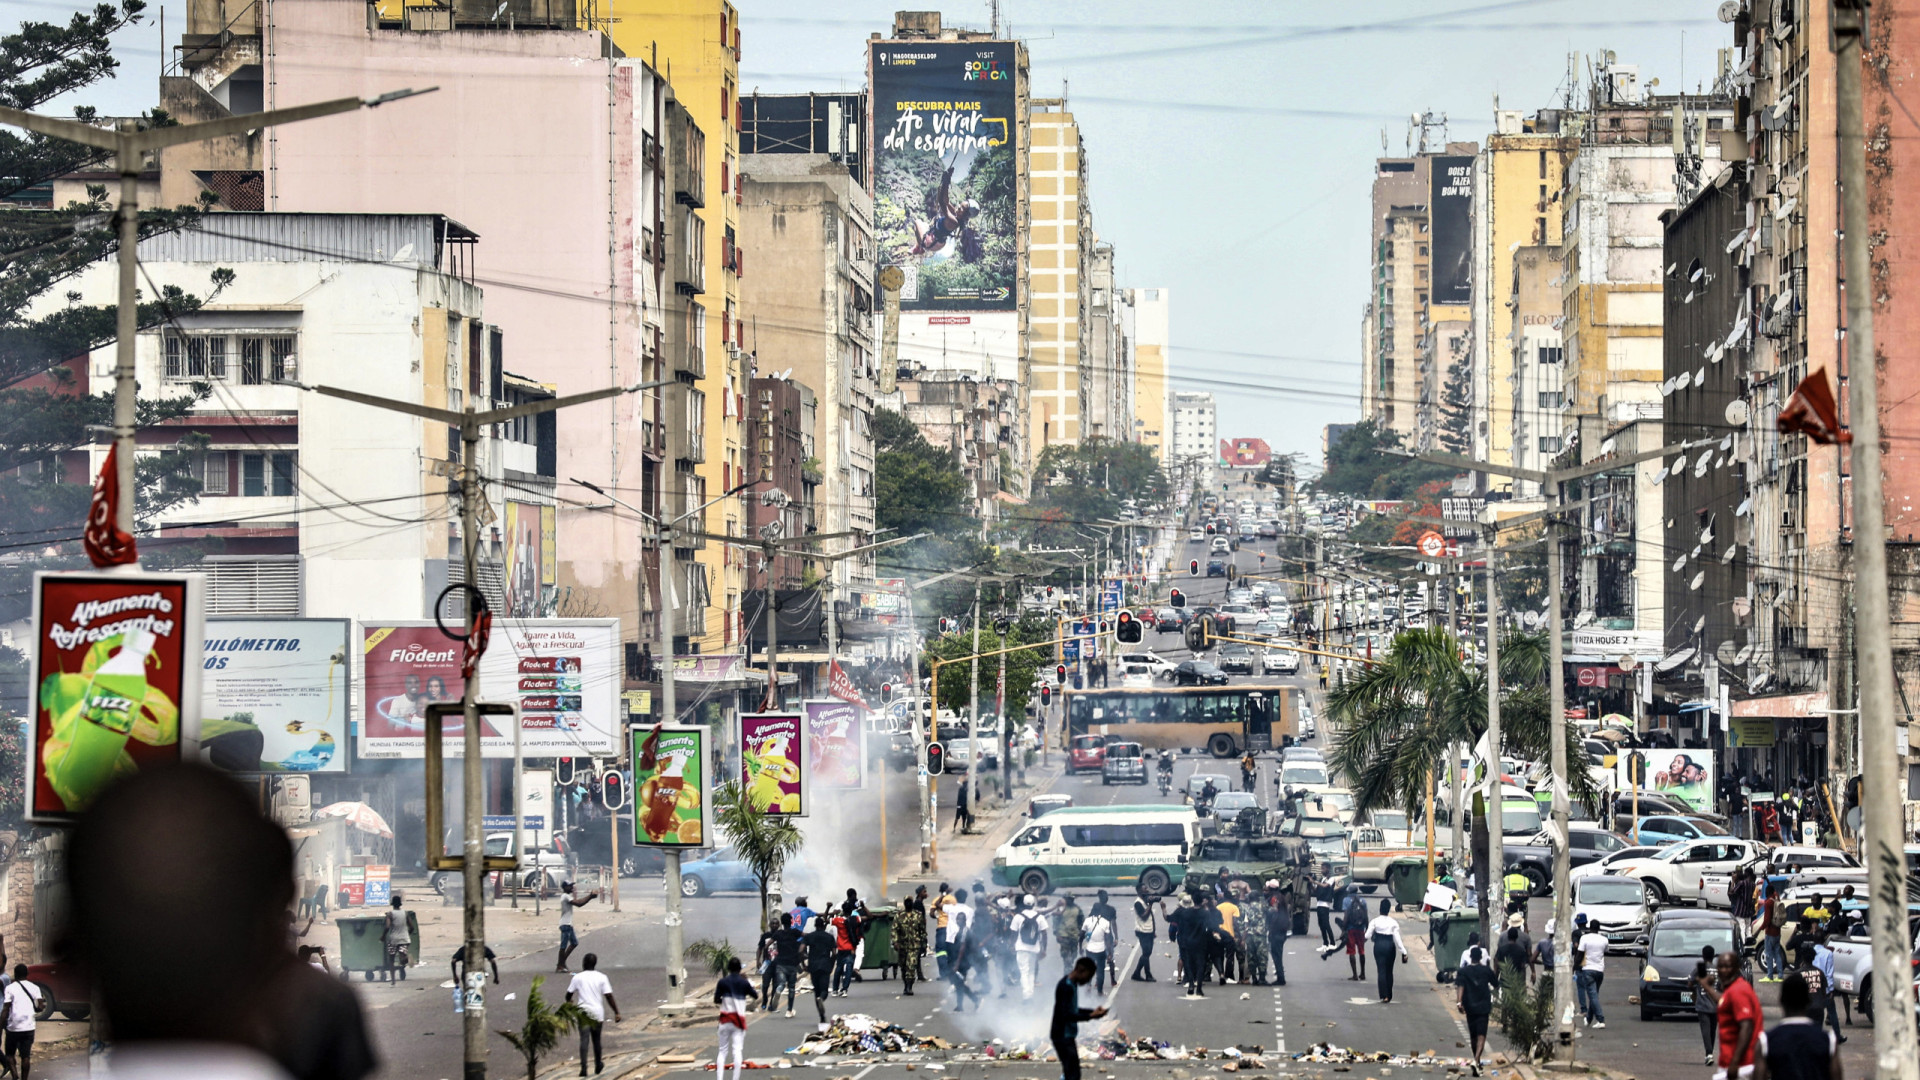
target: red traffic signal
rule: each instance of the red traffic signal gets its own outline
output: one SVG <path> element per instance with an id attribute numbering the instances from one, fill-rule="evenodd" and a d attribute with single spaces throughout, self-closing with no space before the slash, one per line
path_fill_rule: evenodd
<path id="1" fill-rule="evenodd" d="M 1189 564 L 1189 570 L 1190 576 L 1198 576 L 1200 572 L 1200 565 L 1197 559 L 1192 559 Z"/>
<path id="2" fill-rule="evenodd" d="M 617 769 L 609 769 L 601 776 L 601 790 L 603 805 L 610 810 L 619 810 L 626 805 L 626 786 L 624 774 Z"/>
<path id="3" fill-rule="evenodd" d="M 891 701 L 895 692 L 895 688 L 891 682 L 884 682 L 880 688 L 880 696 L 883 704 Z"/>
<path id="4" fill-rule="evenodd" d="M 945 772 L 945 756 L 944 747 L 939 741 L 931 741 L 926 746 L 924 763 L 928 773 L 932 775 L 939 775 Z"/>
<path id="5" fill-rule="evenodd" d="M 1040 687 L 1040 700 L 1043 707 L 1050 704 L 1052 693 L 1052 687 L 1044 685 Z"/>
<path id="6" fill-rule="evenodd" d="M 1180 590 L 1175 588 L 1170 591 L 1170 606 L 1177 609 L 1186 607 L 1186 599 L 1184 593 Z"/>
<path id="7" fill-rule="evenodd" d="M 1063 685 L 1066 681 L 1068 668 L 1065 664 L 1061 664 L 1056 667 L 1056 674 L 1059 685 Z"/>
<path id="8" fill-rule="evenodd" d="M 1142 640 L 1142 632 L 1141 625 L 1130 612 L 1120 611 L 1117 616 L 1115 632 L 1118 640 L 1123 643 L 1136 643 Z"/>

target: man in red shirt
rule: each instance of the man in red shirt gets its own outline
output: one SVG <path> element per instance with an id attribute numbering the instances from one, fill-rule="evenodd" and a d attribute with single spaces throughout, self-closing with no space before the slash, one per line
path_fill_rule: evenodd
<path id="1" fill-rule="evenodd" d="M 1732 952 L 1722 952 L 1716 961 L 1718 991 L 1712 991 L 1717 1007 L 1719 1050 L 1717 1080 L 1738 1080 L 1751 1076 L 1760 1033 L 1763 1027 L 1761 1007 L 1753 988 L 1741 975 L 1738 957 Z"/>

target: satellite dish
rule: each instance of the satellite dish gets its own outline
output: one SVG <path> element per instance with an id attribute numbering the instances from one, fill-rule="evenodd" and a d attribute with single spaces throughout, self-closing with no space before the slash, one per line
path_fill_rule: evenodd
<path id="1" fill-rule="evenodd" d="M 1705 368 L 1703 364 L 1695 373 L 1694 380 L 1696 386 L 1704 387 L 1705 377 Z"/>
<path id="2" fill-rule="evenodd" d="M 1521 614 L 1521 619 L 1524 625 L 1530 628 L 1537 626 L 1541 620 L 1539 613 L 1532 611 L 1526 611 Z"/>
<path id="3" fill-rule="evenodd" d="M 1753 643 L 1749 642 L 1737 651 L 1733 662 L 1738 665 L 1743 665 L 1748 662 L 1752 655 L 1755 647 Z"/>
<path id="4" fill-rule="evenodd" d="M 1638 666 L 1638 662 L 1636 658 L 1630 654 L 1624 654 L 1618 658 L 1616 664 L 1619 669 L 1626 672 L 1631 672 Z"/>
<path id="5" fill-rule="evenodd" d="M 1719 450 L 1723 452 L 1730 450 L 1732 446 L 1732 437 L 1730 434 L 1724 437 L 1719 446 Z"/>
<path id="6" fill-rule="evenodd" d="M 1696 591 L 1700 588 L 1704 581 L 1705 571 L 1698 571 L 1689 584 L 1690 590 Z"/>
<path id="7" fill-rule="evenodd" d="M 1736 617 L 1743 620 L 1752 612 L 1752 601 L 1746 597 L 1736 597 L 1731 604 L 1732 609 Z"/>
<path id="8" fill-rule="evenodd" d="M 1738 18 L 1741 8 L 1740 0 L 1723 0 L 1717 10 L 1717 18 L 1724 23 L 1732 23 Z"/>
<path id="9" fill-rule="evenodd" d="M 1696 544 L 1692 550 L 1688 554 L 1688 558 L 1697 559 L 1700 555 L 1704 545 L 1702 544 Z"/>
<path id="10" fill-rule="evenodd" d="M 1663 466 L 1652 476 L 1652 484 L 1657 485 L 1662 484 L 1669 475 L 1669 469 Z"/>
<path id="11" fill-rule="evenodd" d="M 1765 686 L 1770 680 L 1771 672 L 1761 671 L 1755 675 L 1749 684 L 1750 689 L 1754 690 L 1758 690 Z"/>
<path id="12" fill-rule="evenodd" d="M 1702 455 L 1696 462 L 1694 470 L 1694 475 L 1696 478 L 1703 477 L 1705 473 L 1712 463 L 1712 456 L 1710 452 Z"/>
<path id="13" fill-rule="evenodd" d="M 1662 673 L 1670 671 L 1685 663 L 1694 656 L 1696 649 L 1689 647 L 1680 650 L 1664 658 L 1655 665 L 1655 671 Z"/>
<path id="14" fill-rule="evenodd" d="M 1722 565 L 1729 564 L 1737 554 L 1738 543 L 1730 544 L 1728 548 L 1721 558 Z"/>
<path id="15" fill-rule="evenodd" d="M 1736 517 L 1742 517 L 1747 515 L 1751 508 L 1752 502 L 1752 497 L 1747 497 L 1740 503 L 1735 512 Z"/>
<path id="16" fill-rule="evenodd" d="M 1735 662 L 1736 649 L 1733 640 L 1724 640 L 1716 647 L 1715 654 L 1716 659 L 1724 666 L 1732 666 Z"/>
<path id="17" fill-rule="evenodd" d="M 1737 427 L 1744 426 L 1750 418 L 1750 408 L 1744 400 L 1735 399 L 1728 402 L 1725 411 L 1725 418 L 1730 425 Z"/>
<path id="18" fill-rule="evenodd" d="M 1603 441 L 1599 451 L 1602 456 L 1610 454 L 1614 451 L 1615 445 L 1615 439 L 1610 437 Z"/>
<path id="19" fill-rule="evenodd" d="M 1700 541 L 1702 545 L 1711 544 L 1714 534 L 1710 525 L 1708 528 L 1704 530 L 1701 536 Z"/>
<path id="20" fill-rule="evenodd" d="M 1687 461 L 1686 455 L 1683 451 L 1670 466 L 1672 475 L 1678 476 L 1685 469 Z"/>
<path id="21" fill-rule="evenodd" d="M 1675 560 L 1672 567 L 1672 571 L 1677 574 L 1683 570 L 1688 557 L 1686 553 L 1682 552 Z"/>
<path id="22" fill-rule="evenodd" d="M 1576 628 L 1583 627 L 1591 623 L 1594 617 L 1591 610 L 1584 610 L 1576 616 L 1574 624 Z"/>
<path id="23" fill-rule="evenodd" d="M 1696 621 L 1693 628 L 1692 633 L 1698 634 L 1705 628 L 1707 620 L 1706 616 L 1702 615 Z"/>

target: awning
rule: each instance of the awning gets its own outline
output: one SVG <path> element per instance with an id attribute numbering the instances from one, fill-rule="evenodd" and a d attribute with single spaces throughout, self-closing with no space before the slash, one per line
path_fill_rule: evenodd
<path id="1" fill-rule="evenodd" d="M 1766 718 L 1825 718 L 1830 708 L 1830 697 L 1825 691 L 1732 700 L 1731 705 L 1733 717 Z"/>

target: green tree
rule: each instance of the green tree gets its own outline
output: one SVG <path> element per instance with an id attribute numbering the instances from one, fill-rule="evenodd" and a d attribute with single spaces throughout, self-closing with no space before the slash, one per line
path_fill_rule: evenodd
<path id="1" fill-rule="evenodd" d="M 0 548 L 14 556 L 0 566 L 0 622 L 26 617 L 31 572 L 84 565 L 76 540 L 86 513 L 88 478 L 66 461 L 69 452 L 93 442 L 93 428 L 111 423 L 111 396 L 86 393 L 84 360 L 89 352 L 115 341 L 117 308 L 84 305 L 70 292 L 64 305 L 46 303 L 55 289 L 86 268 L 117 253 L 117 239 L 104 187 L 90 187 L 86 198 L 60 207 L 0 206 Z M 118 66 L 110 40 L 115 33 L 144 21 L 143 0 L 126 0 L 74 14 L 66 23 L 29 21 L 0 39 L 0 104 L 29 111 L 113 76 Z M 104 161 L 104 152 L 43 136 L 0 129 L 0 196 L 8 196 Z M 138 525 L 198 495 L 200 485 L 193 475 L 195 440 L 183 440 L 176 454 L 143 456 L 136 467 L 135 516 Z M 137 423 L 148 428 L 186 414 L 211 391 L 206 385 L 188 384 L 172 396 L 141 401 Z M 172 287 L 140 304 L 138 324 L 148 329 L 202 302 Z M 143 238 L 181 227 L 198 217 L 194 207 L 142 211 L 138 228 Z M 197 547 L 168 553 L 150 546 L 142 552 L 144 562 L 160 565 L 199 557 Z M 173 122 L 157 109 L 139 122 L 147 127 Z M 212 285 L 217 292 L 232 276 L 222 271 Z M 93 121 L 91 109 L 77 109 L 76 119 Z"/>
<path id="2" fill-rule="evenodd" d="M 1377 807 L 1420 812 L 1430 775 L 1443 792 L 1451 746 L 1475 746 L 1487 730 L 1487 673 L 1484 666 L 1463 660 L 1461 642 L 1441 627 L 1400 632 L 1380 660 L 1335 685 L 1328 694 L 1327 711 L 1338 732 L 1328 760 L 1331 769 L 1349 779 L 1359 814 Z M 1551 740 L 1546 689 L 1549 642 L 1542 634 L 1508 633 L 1501 638 L 1501 706 L 1503 747 L 1491 750 L 1495 762 L 1505 753 L 1539 761 L 1548 755 Z M 1483 798 L 1474 794 L 1472 844 L 1484 926 L 1488 916 L 1488 849 Z M 1568 779 L 1571 797 L 1586 799 L 1597 794 L 1592 778 L 1585 769 L 1574 769 Z M 1578 733 L 1569 725 L 1565 733 L 1569 762 L 1585 761 Z"/>
<path id="3" fill-rule="evenodd" d="M 1374 420 L 1364 420 L 1342 435 L 1330 448 L 1322 476 L 1312 484 L 1316 490 L 1364 499 L 1405 499 L 1423 483 L 1439 479 L 1450 479 L 1456 471 L 1447 467 L 1417 461 L 1389 453 L 1404 448 L 1399 433 L 1380 427 Z"/>
<path id="4" fill-rule="evenodd" d="M 979 653 L 990 653 L 1003 648 L 1017 649 L 1006 654 L 1005 716 L 1023 716 L 1031 697 L 1035 675 L 1053 664 L 1056 624 L 1035 616 L 1009 626 L 1006 635 L 998 633 L 990 617 L 984 618 L 979 635 Z M 962 662 L 943 665 L 937 694 L 939 706 L 964 715 L 970 704 L 970 663 Z M 933 660 L 955 660 L 975 654 L 971 627 L 930 640 L 924 657 L 926 670 L 930 674 Z M 999 656 L 986 656 L 979 661 L 979 697 L 983 713 L 992 709 L 999 671 Z M 1018 646 L 1031 643 L 1031 649 Z"/>
<path id="5" fill-rule="evenodd" d="M 759 928 L 764 929 L 768 924 L 770 886 L 791 859 L 799 853 L 804 842 L 802 833 L 789 817 L 766 814 L 752 804 L 739 781 L 730 779 L 715 790 L 716 825 L 719 832 L 735 850 L 755 878 L 760 898 Z"/>
<path id="6" fill-rule="evenodd" d="M 933 446 L 907 417 L 890 409 L 875 409 L 871 423 L 875 446 L 875 498 L 877 527 L 901 536 L 924 532 L 942 536 L 957 531 L 972 532 L 968 482 L 952 452 Z"/>
<path id="7" fill-rule="evenodd" d="M 580 1005 L 564 1001 L 556 1007 L 550 1006 L 543 995 L 544 976 L 536 976 L 528 992 L 526 1007 L 526 1020 L 519 1030 L 498 1029 L 497 1033 L 506 1039 L 525 1058 L 528 1080 L 536 1080 L 540 1057 L 557 1047 L 560 1036 L 592 1021 L 591 1017 Z"/>

